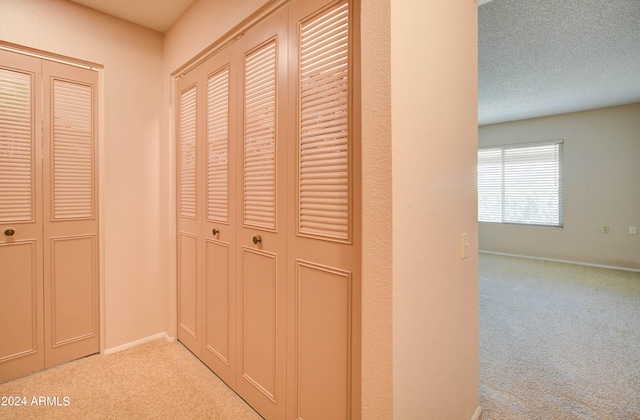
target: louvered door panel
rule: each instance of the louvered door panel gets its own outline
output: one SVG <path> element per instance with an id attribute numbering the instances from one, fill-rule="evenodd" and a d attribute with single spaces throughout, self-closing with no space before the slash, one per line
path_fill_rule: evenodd
<path id="1" fill-rule="evenodd" d="M 56 79 L 53 82 L 53 129 L 52 133 L 53 155 L 53 220 L 66 220 L 84 218 L 92 218 L 94 214 L 94 166 L 93 117 L 94 113 L 92 101 L 93 95 L 92 86 Z"/>
<path id="2" fill-rule="evenodd" d="M 39 93 L 41 86 L 41 64 L 40 59 L 0 50 L 0 275 L 0 382 L 44 368 L 43 291 L 42 188 L 41 154 L 42 138 L 39 128 L 42 102 Z"/>
<path id="3" fill-rule="evenodd" d="M 32 87 L 33 75 L 25 72 L 0 68 L 0 223 L 6 223 L 16 221 L 32 221 L 34 216 L 33 208 L 34 202 L 34 152 Z"/>
<path id="4" fill-rule="evenodd" d="M 245 225 L 271 229 L 276 229 L 276 133 L 276 43 L 274 39 L 246 56 L 245 65 L 244 146 L 244 221 Z"/>
<path id="5" fill-rule="evenodd" d="M 219 72 L 209 77 L 207 84 L 207 217 L 209 221 L 229 222 L 229 85 L 229 67 L 226 67 Z"/>
<path id="6" fill-rule="evenodd" d="M 98 72 L 55 62 L 43 61 L 43 97 L 46 104 L 50 104 L 51 109 L 44 117 L 43 177 L 44 181 L 44 233 L 45 237 L 44 258 L 45 360 L 45 366 L 52 366 L 100 351 L 99 310 L 99 265 L 97 157 L 97 102 Z"/>
<path id="7" fill-rule="evenodd" d="M 342 419 L 359 418 L 359 346 L 361 285 L 359 272 L 360 250 L 360 227 L 352 215 L 360 213 L 359 182 L 359 141 L 353 72 L 356 55 L 352 42 L 356 34 L 354 27 L 354 4 L 347 1 L 334 2 L 296 1 L 290 7 L 290 36 L 295 37 L 289 57 L 291 78 L 289 85 L 297 118 L 288 125 L 292 137 L 289 148 L 290 170 L 298 175 L 289 184 L 294 193 L 289 202 L 290 219 L 287 249 L 288 263 L 288 310 L 295 313 L 288 330 L 288 347 L 296 356 L 289 358 L 288 369 L 297 373 L 289 378 L 291 404 L 288 413 L 288 418 L 321 419 Z"/>
<path id="8" fill-rule="evenodd" d="M 244 192 L 238 213 L 243 225 L 238 227 L 237 283 L 237 321 L 238 349 L 237 392 L 265 418 L 284 418 L 286 407 L 286 315 L 286 250 L 287 141 L 286 121 L 289 116 L 287 92 L 288 53 L 287 8 L 283 8 L 253 27 L 238 42 L 236 59 L 241 68 L 242 102 L 240 120 L 243 136 L 238 155 L 243 164 L 237 190 Z"/>
<path id="9" fill-rule="evenodd" d="M 349 164 L 350 156 L 348 123 L 349 119 L 348 101 L 349 87 L 348 44 L 349 40 L 348 25 L 348 5 L 344 4 L 310 21 L 303 23 L 300 28 L 300 48 L 299 147 L 299 233 L 337 240 L 346 241 L 350 240 L 350 179 Z"/>
<path id="10" fill-rule="evenodd" d="M 205 298 L 203 312 L 204 330 L 203 328 L 202 360 L 222 379 L 230 386 L 234 386 L 236 381 L 236 302 L 235 298 L 237 278 L 236 273 L 236 196 L 235 188 L 237 177 L 236 170 L 240 165 L 236 162 L 237 148 L 236 106 L 239 102 L 237 96 L 237 63 L 232 61 L 231 48 L 222 50 L 202 64 L 203 70 L 202 82 L 206 89 L 205 123 L 206 127 L 206 194 L 205 205 L 206 217 L 202 224 L 201 232 L 204 238 L 203 262 L 204 292 Z"/>
<path id="11" fill-rule="evenodd" d="M 203 188 L 206 181 L 201 179 L 204 174 L 202 161 L 204 148 L 201 141 L 203 121 L 201 121 L 203 100 L 202 96 L 201 71 L 195 70 L 183 75 L 177 82 L 177 124 L 176 128 L 177 158 L 177 252 L 177 286 L 178 339 L 198 357 L 202 356 L 203 310 L 203 286 L 202 273 L 203 268 L 202 215 L 206 213 L 203 208 Z"/>
<path id="12" fill-rule="evenodd" d="M 194 85 L 180 94 L 179 111 L 179 179 L 178 183 L 179 191 L 179 209 L 181 217 L 195 219 L 197 215 L 196 204 L 196 174 L 197 164 L 196 141 L 196 87 Z"/>

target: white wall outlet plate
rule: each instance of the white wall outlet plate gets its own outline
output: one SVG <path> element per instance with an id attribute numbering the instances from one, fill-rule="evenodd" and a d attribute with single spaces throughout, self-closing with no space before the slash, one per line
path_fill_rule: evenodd
<path id="1" fill-rule="evenodd" d="M 629 234 L 631 235 L 635 235 L 637 234 L 637 230 L 636 226 L 629 226 Z"/>

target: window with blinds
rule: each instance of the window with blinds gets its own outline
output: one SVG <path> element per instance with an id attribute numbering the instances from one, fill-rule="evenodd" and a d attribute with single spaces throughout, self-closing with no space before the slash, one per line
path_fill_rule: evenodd
<path id="1" fill-rule="evenodd" d="M 545 142 L 484 148 L 478 150 L 478 221 L 486 222 L 563 227 L 563 209 L 562 166 L 563 140 Z"/>

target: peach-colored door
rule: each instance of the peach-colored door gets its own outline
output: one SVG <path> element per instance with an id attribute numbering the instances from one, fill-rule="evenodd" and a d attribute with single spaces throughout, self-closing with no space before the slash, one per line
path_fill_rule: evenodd
<path id="1" fill-rule="evenodd" d="M 289 82 L 290 106 L 289 134 L 288 235 L 287 245 L 288 265 L 287 287 L 288 291 L 288 418 L 320 419 L 346 419 L 359 418 L 360 267 L 360 246 L 359 143 L 355 44 L 357 15 L 354 2 L 299 1 L 290 5 L 290 37 L 291 41 Z"/>
<path id="2" fill-rule="evenodd" d="M 43 59 L 43 99 L 48 112 L 44 113 L 43 142 L 44 274 L 45 368 L 95 353 L 100 352 L 99 313 L 98 191 L 97 180 L 97 106 L 98 72 Z"/>
<path id="3" fill-rule="evenodd" d="M 41 102 L 38 95 L 41 82 L 40 74 L 41 64 L 39 59 L 0 50 L 0 382 L 44 368 L 43 292 L 42 215 L 42 176 L 40 160 L 42 139 L 37 116 L 41 114 Z"/>
<path id="4" fill-rule="evenodd" d="M 237 290 L 238 320 L 237 324 L 238 352 L 237 392 L 265 418 L 284 418 L 286 407 L 286 249 L 287 139 L 286 135 L 287 107 L 287 9 L 284 8 L 252 28 L 237 42 L 235 50 L 239 58 L 242 102 L 240 120 L 241 132 L 238 144 L 239 167 L 237 188 L 238 194 L 238 279 Z"/>
<path id="5" fill-rule="evenodd" d="M 0 50 L 0 184 L 0 266 L 3 270 L 0 276 L 0 381 L 91 354 L 99 351 L 98 211 L 97 202 L 97 72 L 91 70 Z"/>
<path id="6" fill-rule="evenodd" d="M 236 259 L 237 252 L 236 233 L 236 204 L 237 138 L 236 133 L 237 75 L 230 48 L 226 48 L 202 64 L 204 101 L 203 169 L 204 174 L 202 194 L 205 198 L 202 233 L 204 240 L 203 260 L 204 266 L 202 270 L 204 285 L 202 360 L 228 384 L 233 387 L 236 379 Z"/>
<path id="7" fill-rule="evenodd" d="M 236 232 L 236 131 L 236 73 L 231 62 L 231 51 L 227 48 L 194 69 L 181 76 L 177 82 L 178 102 L 177 142 L 178 170 L 177 184 L 178 190 L 178 339 L 231 386 L 235 383 L 236 339 Z"/>
<path id="8" fill-rule="evenodd" d="M 203 290 L 201 273 L 202 269 L 201 222 L 202 189 L 201 140 L 202 127 L 201 104 L 202 100 L 201 69 L 198 68 L 182 76 L 177 83 L 177 236 L 178 300 L 177 304 L 178 316 L 178 339 L 197 356 L 201 358 L 202 336 L 202 320 Z"/>

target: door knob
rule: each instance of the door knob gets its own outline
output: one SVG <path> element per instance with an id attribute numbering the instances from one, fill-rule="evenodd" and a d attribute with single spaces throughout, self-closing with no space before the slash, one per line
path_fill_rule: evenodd
<path id="1" fill-rule="evenodd" d="M 3 235 L 8 238 L 9 238 L 13 237 L 16 233 L 16 229 L 12 227 L 8 227 L 3 230 Z"/>
<path id="2" fill-rule="evenodd" d="M 256 246 L 258 243 L 262 243 L 262 239 L 260 235 L 255 235 L 252 240 L 253 240 L 253 242 Z"/>
<path id="3" fill-rule="evenodd" d="M 220 232 L 218 229 L 214 228 L 212 231 L 213 236 L 217 236 Z"/>

